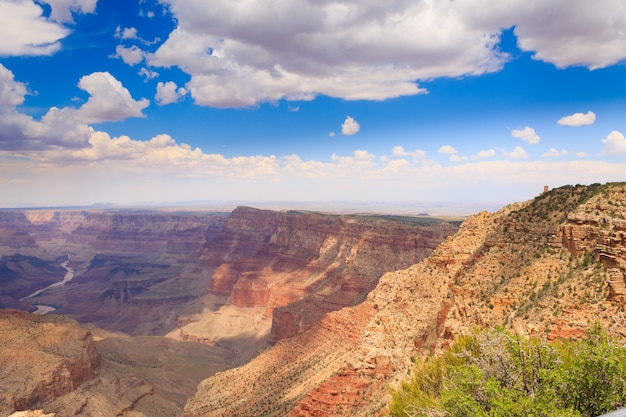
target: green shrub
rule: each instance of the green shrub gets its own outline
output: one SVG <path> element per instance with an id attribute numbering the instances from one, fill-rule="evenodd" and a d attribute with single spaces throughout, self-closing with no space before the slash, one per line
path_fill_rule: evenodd
<path id="1" fill-rule="evenodd" d="M 393 392 L 389 408 L 390 415 L 396 417 L 464 417 L 469 416 L 492 417 L 577 417 L 593 417 L 626 405 L 626 350 L 612 342 L 605 332 L 598 326 L 594 326 L 583 341 L 561 341 L 550 344 L 538 338 L 523 338 L 499 329 L 478 332 L 470 336 L 458 338 L 453 347 L 444 354 L 417 363 L 412 377 Z"/>

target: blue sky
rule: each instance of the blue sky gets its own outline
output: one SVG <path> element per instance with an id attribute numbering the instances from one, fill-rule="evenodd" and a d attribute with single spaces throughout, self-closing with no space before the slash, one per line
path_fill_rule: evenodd
<path id="1" fill-rule="evenodd" d="M 621 0 L 453 0 L 360 0 L 211 0 L 0 0 L 0 207 L 212 200 L 284 201 L 417 201 L 503 204 L 530 199 L 546 186 L 626 180 L 626 4 Z"/>

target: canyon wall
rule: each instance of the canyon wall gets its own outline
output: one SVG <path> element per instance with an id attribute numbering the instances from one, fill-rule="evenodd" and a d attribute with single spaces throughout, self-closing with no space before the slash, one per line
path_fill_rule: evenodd
<path id="1" fill-rule="evenodd" d="M 590 186 L 562 187 L 541 195 L 529 202 L 510 205 L 496 213 L 481 212 L 466 219 L 456 234 L 446 240 L 424 260 L 403 270 L 385 273 L 363 303 L 330 313 L 306 332 L 282 340 L 245 365 L 216 375 L 204 381 L 185 407 L 184 416 L 269 416 L 318 417 L 336 415 L 383 416 L 389 388 L 409 375 L 414 359 L 447 348 L 456 335 L 470 333 L 474 327 L 504 326 L 520 334 L 532 334 L 552 339 L 560 337 L 579 338 L 594 323 L 599 321 L 616 340 L 626 341 L 623 301 L 616 282 L 623 282 L 622 266 L 626 256 L 622 245 L 623 223 L 626 218 L 626 184 L 591 185 Z"/>
<path id="2" fill-rule="evenodd" d="M 187 338 L 202 337 L 199 322 L 209 327 L 212 320 L 224 320 L 225 315 L 238 316 L 251 309 L 263 310 L 261 320 L 271 320 L 271 341 L 292 336 L 309 328 L 330 312 L 362 302 L 384 272 L 407 267 L 422 260 L 447 236 L 454 232 L 458 227 L 450 223 L 418 218 L 391 219 L 379 216 L 336 215 L 296 211 L 276 212 L 243 207 L 239 207 L 231 214 L 223 228 L 212 241 L 207 242 L 199 261 L 202 266 L 214 271 L 207 291 L 209 295 L 227 297 L 224 307 L 217 312 L 219 316 L 209 315 L 181 326 L 179 336 Z M 254 329 L 242 329 L 253 333 Z M 213 334 L 215 340 L 221 335 Z"/>

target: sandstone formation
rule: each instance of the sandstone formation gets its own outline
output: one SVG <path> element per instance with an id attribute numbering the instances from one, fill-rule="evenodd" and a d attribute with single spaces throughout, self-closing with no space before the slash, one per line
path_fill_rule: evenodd
<path id="1" fill-rule="evenodd" d="M 328 314 L 308 331 L 280 341 L 244 366 L 217 374 L 201 383 L 195 397 L 187 403 L 183 416 L 333 416 L 337 415 L 368 416 L 382 415 L 388 398 L 388 388 L 409 375 L 413 358 L 445 348 L 456 335 L 468 332 L 474 327 L 504 325 L 519 333 L 542 335 L 549 339 L 560 337 L 580 337 L 593 322 L 601 322 L 615 338 L 626 339 L 626 325 L 618 286 L 623 284 L 623 223 L 626 216 L 626 184 L 560 187 L 525 203 L 513 204 L 496 213 L 479 213 L 467 219 L 456 234 L 445 241 L 425 260 L 404 270 L 386 273 L 363 303 Z"/>
<path id="2" fill-rule="evenodd" d="M 104 338 L 96 337 L 73 321 L 59 315 L 35 315 L 7 309 L 0 311 L 0 336 L 3 340 L 0 350 L 0 415 L 32 417 L 101 416 L 164 416 L 179 415 L 188 397 L 193 394 L 199 382 L 207 376 L 227 369 L 238 362 L 230 350 L 159 338 L 132 338 L 108 335 Z"/>
<path id="3" fill-rule="evenodd" d="M 100 360 L 90 333 L 80 328 L 76 323 L 61 316 L 37 316 L 13 310 L 0 310 L 0 337 L 3 341 L 0 358 L 0 414 L 7 415 L 15 411 L 31 409 L 33 406 L 73 392 L 80 386 L 94 379 Z"/>

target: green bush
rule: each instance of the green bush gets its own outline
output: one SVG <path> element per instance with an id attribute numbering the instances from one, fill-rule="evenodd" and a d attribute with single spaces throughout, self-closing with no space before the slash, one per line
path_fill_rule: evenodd
<path id="1" fill-rule="evenodd" d="M 458 338 L 453 347 L 444 354 L 418 363 L 410 380 L 403 382 L 397 390 L 392 391 L 392 400 L 389 407 L 390 415 L 396 417 L 464 417 L 468 416 L 491 417 L 594 417 L 626 405 L 626 350 L 613 342 L 599 326 L 594 326 L 583 341 L 561 341 L 550 344 L 538 338 L 523 338 L 500 329 L 478 332 L 470 336 Z"/>

